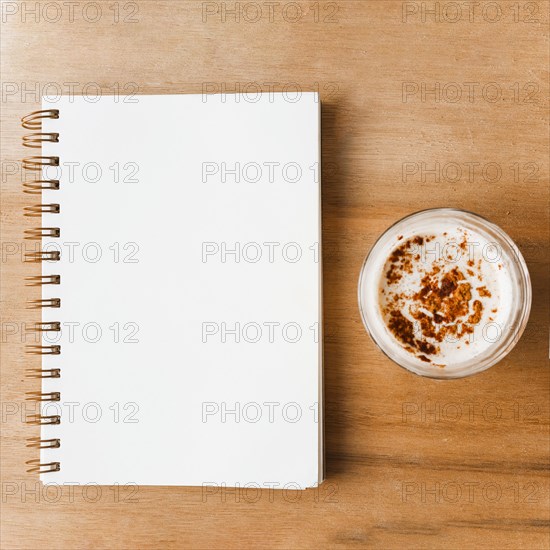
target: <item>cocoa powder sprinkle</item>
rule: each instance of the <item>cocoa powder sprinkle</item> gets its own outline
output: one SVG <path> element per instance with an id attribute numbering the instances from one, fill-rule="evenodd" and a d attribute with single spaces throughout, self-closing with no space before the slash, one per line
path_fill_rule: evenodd
<path id="1" fill-rule="evenodd" d="M 419 248 L 435 239 L 434 235 L 421 236 L 417 235 L 399 244 L 389 256 L 384 276 L 387 288 L 385 305 L 382 312 L 390 331 L 409 353 L 414 354 L 420 361 L 432 363 L 440 367 L 445 366 L 433 362 L 430 356 L 436 356 L 440 351 L 439 344 L 447 337 L 451 336 L 456 339 L 473 332 L 476 325 L 481 321 L 484 308 L 481 299 L 473 299 L 472 293 L 474 289 L 461 270 L 450 262 L 441 261 L 427 262 L 427 269 L 421 271 L 420 287 L 409 292 L 399 291 L 395 288 L 404 275 L 413 273 L 413 267 L 417 268 L 420 257 Z M 467 263 L 470 269 L 464 270 L 473 279 L 475 275 L 482 282 L 481 261 L 476 264 L 470 259 Z M 475 288 L 480 298 L 492 296 L 489 290 L 483 285 Z M 457 245 L 462 250 L 467 251 L 467 240 L 465 236 Z"/>

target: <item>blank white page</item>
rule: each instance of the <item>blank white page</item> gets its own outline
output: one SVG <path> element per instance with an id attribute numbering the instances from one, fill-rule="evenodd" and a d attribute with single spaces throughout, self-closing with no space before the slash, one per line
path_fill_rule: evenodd
<path id="1" fill-rule="evenodd" d="M 60 109 L 59 120 L 45 120 L 42 132 L 59 132 L 60 142 L 44 144 L 42 154 L 59 156 L 61 168 L 44 170 L 44 176 L 60 179 L 60 190 L 43 192 L 42 203 L 60 203 L 60 214 L 44 214 L 41 226 L 61 228 L 60 239 L 43 239 L 44 250 L 61 250 L 61 261 L 43 263 L 43 274 L 61 274 L 61 285 L 43 285 L 43 298 L 61 298 L 60 309 L 43 309 L 43 321 L 60 321 L 61 333 L 45 333 L 44 344 L 61 344 L 61 355 L 43 357 L 43 368 L 61 368 L 61 379 L 43 380 L 43 391 L 61 391 L 61 402 L 44 404 L 43 414 L 61 414 L 61 425 L 42 427 L 42 438 L 61 438 L 61 448 L 42 450 L 42 462 L 60 461 L 60 472 L 41 474 L 43 482 L 157 485 L 192 485 L 215 484 L 302 488 L 314 486 L 322 479 L 320 204 L 319 163 L 320 135 L 318 94 L 304 93 L 298 98 L 282 94 L 240 95 L 186 95 L 86 98 L 43 98 L 43 108 Z"/>

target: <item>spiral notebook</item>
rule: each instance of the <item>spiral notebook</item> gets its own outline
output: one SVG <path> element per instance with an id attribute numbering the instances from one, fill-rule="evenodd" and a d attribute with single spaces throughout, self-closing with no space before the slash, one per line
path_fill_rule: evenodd
<path id="1" fill-rule="evenodd" d="M 301 489 L 317 485 L 323 479 L 320 199 L 320 104 L 316 93 L 304 93 L 298 98 L 274 93 L 250 97 L 239 95 L 182 95 L 119 97 L 44 97 L 42 110 L 23 117 L 25 151 L 23 188 L 28 194 L 26 239 L 40 248 L 27 254 L 29 261 L 41 262 L 41 273 L 29 266 L 28 287 L 29 307 L 41 309 L 42 321 L 34 326 L 41 340 L 26 351 L 41 355 L 42 365 L 30 364 L 27 398 L 37 402 L 39 409 L 27 421 L 40 427 L 29 435 L 28 472 L 39 472 L 43 482 L 153 485 L 242 486 Z"/>

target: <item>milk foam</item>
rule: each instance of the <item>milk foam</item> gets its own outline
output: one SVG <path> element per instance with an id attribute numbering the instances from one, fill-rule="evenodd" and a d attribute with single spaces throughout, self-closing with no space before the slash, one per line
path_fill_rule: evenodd
<path id="1" fill-rule="evenodd" d="M 404 232 L 390 236 L 376 254 L 377 258 L 373 266 L 379 273 L 371 278 L 372 284 L 379 284 L 377 289 L 369 288 L 369 296 L 378 298 L 376 302 L 369 300 L 366 307 L 377 309 L 372 312 L 384 326 L 381 332 L 386 344 L 401 356 L 404 350 L 414 362 L 448 368 L 472 359 L 496 345 L 510 328 L 507 324 L 512 312 L 513 281 L 510 270 L 510 261 L 499 244 L 491 241 L 484 235 L 472 228 L 462 227 L 452 220 L 446 221 L 439 220 L 436 225 L 432 223 L 427 227 L 410 227 Z M 456 267 L 461 276 L 460 284 L 469 285 L 472 298 L 466 301 L 472 313 L 472 305 L 477 301 L 482 304 L 481 316 L 477 322 L 470 325 L 471 333 L 463 334 L 447 334 L 440 342 L 436 338 L 424 337 L 420 325 L 411 312 L 426 311 L 413 297 L 423 288 L 422 278 L 436 267 L 441 269 L 434 279 L 440 279 Z M 400 310 L 402 316 L 414 324 L 414 335 L 437 348 L 437 352 L 428 354 L 413 350 L 390 330 L 388 310 Z M 392 264 L 390 260 L 392 252 L 408 243 L 411 260 L 407 270 L 402 270 L 397 281 L 389 282 L 387 275 Z M 443 323 L 435 326 L 448 328 L 451 323 Z M 469 319 L 467 314 L 461 321 Z M 433 319 L 433 313 L 427 313 Z M 403 298 L 396 301 L 396 296 Z"/>

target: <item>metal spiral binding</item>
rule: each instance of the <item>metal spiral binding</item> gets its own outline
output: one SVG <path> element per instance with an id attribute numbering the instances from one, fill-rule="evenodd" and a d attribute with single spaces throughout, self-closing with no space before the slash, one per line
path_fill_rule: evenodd
<path id="1" fill-rule="evenodd" d="M 55 119 L 59 119 L 59 110 L 52 109 L 50 110 L 43 110 L 35 111 L 25 116 L 21 119 L 23 128 L 33 130 L 42 130 L 42 119 L 46 118 Z"/>
<path id="2" fill-rule="evenodd" d="M 49 179 L 51 180 L 34 180 L 27 182 L 23 182 L 23 192 L 29 194 L 41 194 L 42 190 L 59 190 L 59 180 Z"/>
<path id="3" fill-rule="evenodd" d="M 38 252 L 25 253 L 25 262 L 32 263 L 39 263 L 47 261 L 60 261 L 60 251 L 36 251 Z"/>
<path id="4" fill-rule="evenodd" d="M 49 299 L 27 300 L 27 309 L 53 308 L 61 308 L 61 300 L 58 298 Z"/>
<path id="5" fill-rule="evenodd" d="M 48 109 L 32 112 L 21 119 L 23 129 L 38 131 L 23 136 L 22 143 L 25 147 L 39 149 L 43 143 L 59 143 L 59 134 L 54 132 L 41 132 L 43 119 L 59 119 L 59 110 Z M 29 156 L 22 160 L 23 169 L 32 172 L 42 172 L 46 167 L 59 167 L 59 156 Z M 39 195 L 45 190 L 59 190 L 60 182 L 56 179 L 37 179 L 23 182 L 23 192 L 32 195 Z M 24 240 L 40 240 L 44 238 L 60 238 L 60 231 L 59 227 L 35 227 L 24 231 Z M 24 215 L 28 217 L 40 217 L 44 214 L 56 214 L 60 212 L 60 205 L 56 203 L 28 205 L 24 209 Z M 56 262 L 61 260 L 61 252 L 40 250 L 36 252 L 26 253 L 24 261 L 30 263 Z M 60 471 L 60 462 L 43 462 L 37 458 L 26 462 L 28 473 L 43 473 Z M 61 392 L 26 391 L 26 400 L 40 403 L 61 401 Z M 27 286 L 59 285 L 61 281 L 60 275 L 35 275 L 24 278 Z M 28 368 L 26 378 L 34 379 L 60 378 L 61 372 L 59 368 Z M 40 413 L 27 416 L 26 421 L 28 425 L 57 425 L 61 423 L 61 415 L 44 415 Z M 61 345 L 26 345 L 26 354 L 58 356 L 61 352 Z M 27 300 L 27 309 L 61 308 L 61 301 L 58 297 Z M 61 443 L 59 438 L 44 439 L 33 437 L 27 439 L 27 447 L 42 449 L 50 449 L 59 448 Z M 41 334 L 49 332 L 61 332 L 61 322 L 37 322 L 28 331 Z"/>
<path id="6" fill-rule="evenodd" d="M 54 369 L 27 369 L 26 378 L 61 378 L 61 373 L 60 369 Z"/>
<path id="7" fill-rule="evenodd" d="M 25 463 L 33 467 L 27 469 L 27 473 L 35 473 L 33 472 L 42 473 L 55 472 L 60 470 L 60 463 L 58 462 L 41 463 L 39 460 L 30 460 Z"/>
<path id="8" fill-rule="evenodd" d="M 35 205 L 24 207 L 25 216 L 30 217 L 41 217 L 43 213 L 60 213 L 60 204 L 39 204 Z"/>
<path id="9" fill-rule="evenodd" d="M 41 148 L 43 142 L 48 142 L 59 143 L 59 133 L 36 133 L 23 136 L 23 145 L 30 148 Z"/>
<path id="10" fill-rule="evenodd" d="M 47 275 L 45 276 L 36 276 L 26 277 L 25 280 L 28 281 L 25 286 L 31 286 L 54 285 L 59 285 L 61 281 L 60 275 Z"/>
<path id="11" fill-rule="evenodd" d="M 24 239 L 29 240 L 40 240 L 45 237 L 56 238 L 60 237 L 60 228 L 52 228 L 40 227 L 38 228 L 34 228 L 24 231 Z"/>
<path id="12" fill-rule="evenodd" d="M 60 439 L 55 438 L 49 439 L 40 439 L 39 437 L 27 438 L 27 447 L 33 447 L 42 449 L 45 448 L 60 448 Z"/>
<path id="13" fill-rule="evenodd" d="M 22 160 L 23 169 L 31 171 L 42 171 L 46 167 L 52 166 L 53 167 L 59 167 L 59 157 L 51 156 L 30 156 L 32 157 L 27 157 Z"/>
<path id="14" fill-rule="evenodd" d="M 58 425 L 61 423 L 61 419 L 60 415 L 48 415 L 35 414 L 31 415 L 28 415 L 26 421 L 27 424 L 36 425 Z"/>
<path id="15" fill-rule="evenodd" d="M 41 322 L 39 323 L 35 323 L 33 327 L 26 329 L 30 332 L 60 332 L 61 328 L 61 324 L 58 322 Z"/>
<path id="16" fill-rule="evenodd" d="M 50 345 L 46 346 L 36 345 L 27 345 L 25 353 L 33 355 L 60 355 L 61 351 L 61 346 L 57 345 Z"/>
<path id="17" fill-rule="evenodd" d="M 56 402 L 60 401 L 60 392 L 39 392 L 35 391 L 33 392 L 26 392 L 27 397 L 26 400 L 31 401 L 38 401 L 40 402 L 45 401 L 49 401 Z"/>

